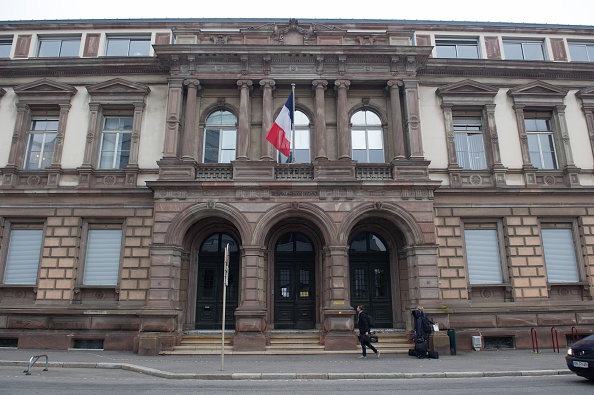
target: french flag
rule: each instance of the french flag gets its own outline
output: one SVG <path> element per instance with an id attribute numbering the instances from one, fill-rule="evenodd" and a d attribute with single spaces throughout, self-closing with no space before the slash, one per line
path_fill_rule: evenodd
<path id="1" fill-rule="evenodd" d="M 294 97 L 292 92 L 275 120 L 271 128 L 267 134 L 266 139 L 279 151 L 286 157 L 290 157 L 291 145 L 291 134 L 294 121 L 293 103 Z"/>

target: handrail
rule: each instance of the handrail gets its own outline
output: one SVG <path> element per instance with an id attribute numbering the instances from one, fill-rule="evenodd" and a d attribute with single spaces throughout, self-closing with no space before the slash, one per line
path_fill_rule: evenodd
<path id="1" fill-rule="evenodd" d="M 531 352 L 539 354 L 539 352 L 537 334 L 535 328 L 531 328 L 532 347 L 533 351 Z"/>
<path id="2" fill-rule="evenodd" d="M 579 341 L 579 337 L 577 328 L 575 326 L 571 328 L 572 334 L 572 340 L 574 343 L 578 341 Z"/>
<path id="3" fill-rule="evenodd" d="M 40 357 L 45 357 L 45 369 L 44 367 L 43 371 L 48 371 L 48 364 L 49 366 L 48 356 L 45 354 L 39 354 L 41 355 L 36 355 L 30 358 L 28 368 L 23 372 L 27 374 L 25 375 L 29 375 L 31 374 L 30 371 L 31 368 L 34 364 Z"/>
<path id="4" fill-rule="evenodd" d="M 551 326 L 551 339 L 553 348 L 553 352 L 557 352 L 558 353 L 560 352 L 559 348 L 558 333 L 557 329 L 553 326 L 552 328 Z"/>

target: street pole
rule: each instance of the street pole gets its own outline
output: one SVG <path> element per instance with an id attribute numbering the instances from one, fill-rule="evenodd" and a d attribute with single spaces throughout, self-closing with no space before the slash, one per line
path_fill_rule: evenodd
<path id="1" fill-rule="evenodd" d="M 230 256 L 229 247 L 228 243 L 225 248 L 224 259 L 223 294 L 222 322 L 221 350 L 221 371 L 225 370 L 224 369 L 224 342 L 225 334 L 226 300 L 226 292 L 228 284 L 229 264 Z"/>

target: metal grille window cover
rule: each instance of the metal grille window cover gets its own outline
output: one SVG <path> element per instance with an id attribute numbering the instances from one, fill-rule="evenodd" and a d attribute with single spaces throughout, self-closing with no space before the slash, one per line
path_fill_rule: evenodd
<path id="1" fill-rule="evenodd" d="M 485 349 L 514 349 L 514 336 L 498 336 L 500 337 L 492 336 L 484 336 L 483 339 Z"/>

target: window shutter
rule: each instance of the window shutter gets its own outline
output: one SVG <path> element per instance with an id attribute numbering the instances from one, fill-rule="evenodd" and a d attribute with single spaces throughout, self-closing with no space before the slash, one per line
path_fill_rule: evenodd
<path id="1" fill-rule="evenodd" d="M 572 233 L 571 229 L 542 229 L 542 235 L 544 251 L 548 282 L 553 283 L 578 282 L 579 277 Z"/>
<path id="2" fill-rule="evenodd" d="M 86 36 L 84 49 L 83 54 L 84 57 L 97 57 L 98 55 L 100 38 L 100 34 L 94 34 L 88 33 Z"/>
<path id="3" fill-rule="evenodd" d="M 485 37 L 484 39 L 485 43 L 485 47 L 488 59 L 501 59 L 501 52 L 498 37 L 494 36 L 495 37 L 489 36 L 491 37 Z"/>
<path id="4" fill-rule="evenodd" d="M 416 35 L 416 45 L 419 46 L 430 46 L 431 44 L 431 36 L 429 35 Z"/>
<path id="5" fill-rule="evenodd" d="M 550 40 L 552 52 L 553 54 L 553 60 L 558 61 L 567 61 L 567 54 L 563 39 L 559 38 L 551 38 Z"/>
<path id="6" fill-rule="evenodd" d="M 465 230 L 466 254 L 468 267 L 469 281 L 470 284 L 501 284 L 503 279 L 497 236 L 497 230 L 493 229 L 475 229 L 469 230 Z"/>
<path id="7" fill-rule="evenodd" d="M 156 33 L 155 40 L 155 44 L 159 45 L 166 44 L 171 44 L 171 35 L 168 33 Z"/>
<path id="8" fill-rule="evenodd" d="M 30 46 L 32 37 L 31 35 L 19 35 L 17 39 L 16 44 L 14 55 L 15 58 L 27 58 L 29 53 Z"/>
<path id="9" fill-rule="evenodd" d="M 43 234 L 43 229 L 23 229 L 19 230 L 12 230 L 10 236 L 10 241 L 4 279 L 4 284 L 37 284 L 37 279 Z"/>
<path id="10" fill-rule="evenodd" d="M 121 229 L 110 230 L 100 229 L 90 229 L 88 235 L 86 257 L 83 282 L 84 285 L 117 285 L 118 283 L 120 262 L 122 233 Z"/>

